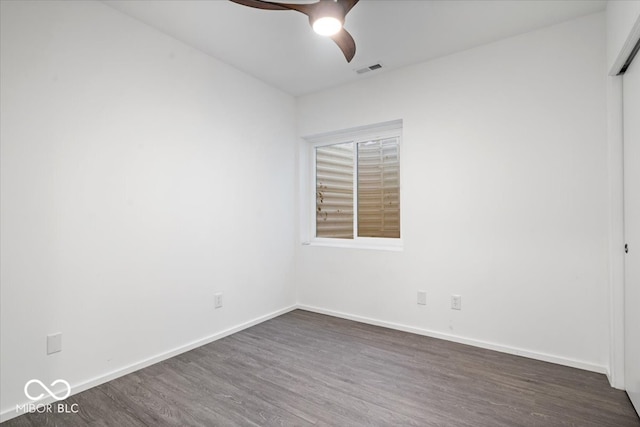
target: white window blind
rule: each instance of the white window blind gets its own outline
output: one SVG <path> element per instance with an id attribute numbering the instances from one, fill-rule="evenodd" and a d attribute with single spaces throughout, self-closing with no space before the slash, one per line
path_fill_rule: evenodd
<path id="1" fill-rule="evenodd" d="M 377 237 L 400 238 L 400 186 L 399 163 L 399 149 L 397 137 L 357 143 L 357 178 L 358 186 L 357 190 L 358 202 L 358 237 Z"/>
<path id="2" fill-rule="evenodd" d="M 353 143 L 345 143 L 316 147 L 315 157 L 316 161 L 316 237 L 353 239 L 354 235 L 354 166 Z"/>

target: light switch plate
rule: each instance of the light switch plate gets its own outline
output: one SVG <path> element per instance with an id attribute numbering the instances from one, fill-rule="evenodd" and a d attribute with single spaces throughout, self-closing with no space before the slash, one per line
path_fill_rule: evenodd
<path id="1" fill-rule="evenodd" d="M 60 333 L 55 333 L 57 334 L 52 334 L 47 336 L 47 355 L 59 352 L 62 350 L 62 334 Z"/>
<path id="2" fill-rule="evenodd" d="M 417 296 L 417 304 L 422 305 L 426 305 L 426 291 L 418 291 Z"/>

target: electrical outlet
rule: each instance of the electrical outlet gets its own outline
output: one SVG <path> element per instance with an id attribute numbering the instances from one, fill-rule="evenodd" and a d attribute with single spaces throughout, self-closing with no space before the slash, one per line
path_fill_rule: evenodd
<path id="1" fill-rule="evenodd" d="M 451 308 L 455 310 L 461 310 L 461 296 L 459 295 L 452 295 L 451 300 Z"/>
<path id="2" fill-rule="evenodd" d="M 47 336 L 47 355 L 59 352 L 62 350 L 62 334 L 60 333 L 55 333 L 57 334 L 52 334 Z"/>
<path id="3" fill-rule="evenodd" d="M 221 308 L 223 305 L 222 293 L 216 293 L 214 296 L 214 304 L 216 309 Z"/>
<path id="4" fill-rule="evenodd" d="M 418 291 L 417 296 L 417 304 L 422 305 L 426 305 L 426 291 Z"/>

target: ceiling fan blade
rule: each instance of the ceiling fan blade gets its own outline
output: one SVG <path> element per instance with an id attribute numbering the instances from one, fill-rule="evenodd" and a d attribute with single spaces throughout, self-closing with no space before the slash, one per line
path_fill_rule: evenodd
<path id="1" fill-rule="evenodd" d="M 331 37 L 338 46 L 342 51 L 347 61 L 347 62 L 351 62 L 356 52 L 356 47 L 355 42 L 352 36 L 343 28 L 336 34 Z"/>
<path id="2" fill-rule="evenodd" d="M 229 0 L 232 2 L 242 5 L 254 8 L 268 10 L 290 10 L 290 8 L 281 5 L 276 3 L 272 3 L 267 1 L 255 0 Z"/>
<path id="3" fill-rule="evenodd" d="M 334 13 L 328 16 L 335 16 L 336 8 L 338 9 L 337 14 L 341 15 L 341 21 L 343 21 L 346 14 L 357 4 L 359 0 L 322 0 L 312 3 L 283 3 L 264 0 L 229 0 L 235 3 L 242 5 L 259 9 L 274 10 L 294 10 L 309 16 L 310 23 L 321 16 L 325 16 L 320 14 L 333 10 Z M 330 36 L 342 51 L 347 61 L 351 62 L 356 52 L 355 40 L 343 27 L 337 34 Z"/>
<path id="4" fill-rule="evenodd" d="M 314 7 L 318 3 L 310 3 L 292 4 L 288 3 L 272 2 L 264 0 L 229 0 L 235 3 L 254 8 L 268 10 L 294 10 L 302 13 L 308 16 Z"/>
<path id="5" fill-rule="evenodd" d="M 346 14 L 357 4 L 359 0 L 344 0 L 339 2 L 342 4 Z"/>
<path id="6" fill-rule="evenodd" d="M 318 2 L 314 3 L 302 3 L 298 4 L 286 3 L 273 3 L 274 5 L 277 4 L 277 5 L 290 10 L 294 10 L 302 13 L 309 16 L 313 9 L 317 6 Z"/>

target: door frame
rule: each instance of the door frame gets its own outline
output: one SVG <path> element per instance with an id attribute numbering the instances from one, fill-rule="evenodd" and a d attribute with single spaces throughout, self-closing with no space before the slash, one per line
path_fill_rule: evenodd
<path id="1" fill-rule="evenodd" d="M 625 273 L 624 258 L 624 168 L 623 145 L 623 105 L 622 76 L 608 76 L 607 81 L 608 159 L 609 179 L 609 302 L 610 321 L 609 367 L 608 378 L 611 386 L 620 389 L 624 389 L 624 277 Z"/>
<path id="2" fill-rule="evenodd" d="M 625 261 L 624 246 L 625 242 L 624 223 L 624 151 L 623 94 L 622 75 L 619 75 L 640 37 L 640 17 L 638 17 L 614 63 L 607 76 L 607 126 L 609 185 L 609 302 L 610 317 L 609 370 L 607 374 L 611 386 L 620 389 L 624 389 L 624 359 L 625 355 L 624 340 L 624 316 Z"/>

